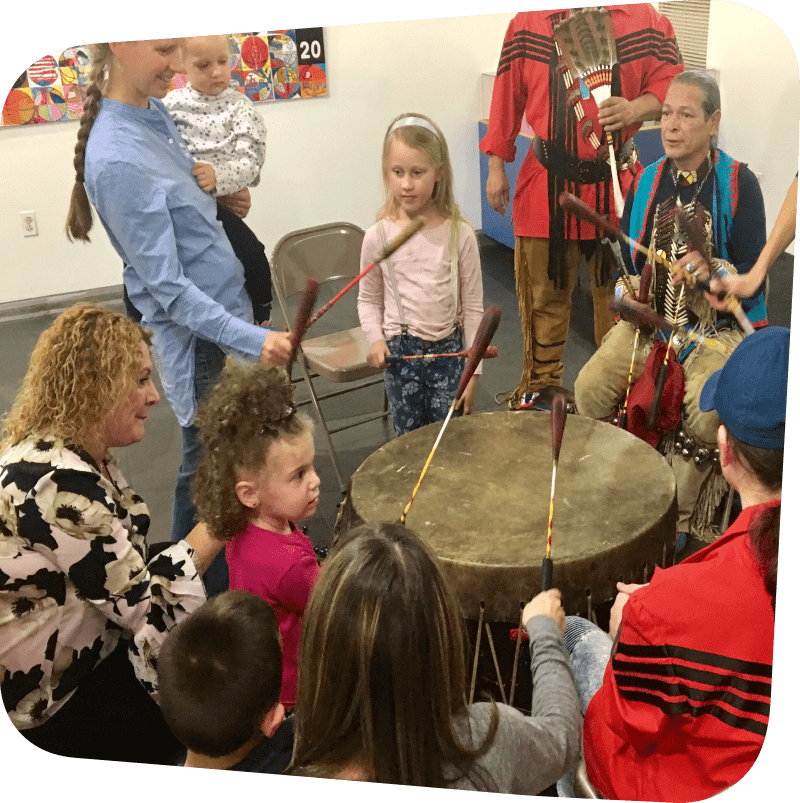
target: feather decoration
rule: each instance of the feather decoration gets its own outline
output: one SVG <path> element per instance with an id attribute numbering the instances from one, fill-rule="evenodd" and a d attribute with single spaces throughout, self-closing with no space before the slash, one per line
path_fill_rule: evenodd
<path id="1" fill-rule="evenodd" d="M 613 66 L 617 61 L 615 37 L 609 12 L 600 8 L 590 8 L 577 11 L 556 26 L 553 33 L 561 57 L 566 67 L 573 77 L 583 81 L 598 106 L 605 100 L 611 97 L 611 83 Z M 622 216 L 624 203 L 621 191 L 611 132 L 605 131 L 608 148 L 616 212 L 618 217 Z M 592 137 L 594 145 L 597 138 Z"/>

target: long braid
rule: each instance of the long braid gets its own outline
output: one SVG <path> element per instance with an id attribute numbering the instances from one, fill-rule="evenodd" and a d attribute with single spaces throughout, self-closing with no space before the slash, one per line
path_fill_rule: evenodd
<path id="1" fill-rule="evenodd" d="M 73 162 L 76 176 L 72 191 L 70 205 L 65 226 L 66 235 L 71 242 L 77 239 L 86 242 L 90 241 L 88 234 L 93 224 L 92 210 L 84 185 L 85 152 L 89 136 L 96 117 L 99 111 L 99 106 L 106 80 L 106 71 L 111 53 L 108 43 L 100 43 L 93 46 L 90 78 L 86 85 L 87 97 L 79 127 Z"/>

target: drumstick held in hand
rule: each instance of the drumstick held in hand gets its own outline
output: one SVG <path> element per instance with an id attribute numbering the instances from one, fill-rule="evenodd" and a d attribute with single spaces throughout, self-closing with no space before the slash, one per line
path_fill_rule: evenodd
<path id="1" fill-rule="evenodd" d="M 725 299 L 726 305 L 735 318 L 746 335 L 752 334 L 754 330 L 743 309 L 738 299 L 733 294 L 715 293 L 711 289 L 709 283 L 698 278 L 684 269 L 677 268 L 671 261 L 656 252 L 641 245 L 624 233 L 610 221 L 591 209 L 578 198 L 569 192 L 562 192 L 559 198 L 560 205 L 574 214 L 591 222 L 600 228 L 604 228 L 629 244 L 638 251 L 668 268 L 671 274 L 681 273 L 687 279 L 704 291 L 716 295 L 719 300 Z"/>
<path id="2" fill-rule="evenodd" d="M 711 258 L 699 218 L 695 217 L 689 218 L 681 204 L 677 208 L 677 220 L 680 228 L 686 237 L 690 249 L 699 253 L 707 263 L 711 266 Z M 717 297 L 725 300 L 727 308 L 736 318 L 746 335 L 752 334 L 755 330 L 735 296 L 716 293 Z"/>
<path id="3" fill-rule="evenodd" d="M 386 363 L 399 363 L 405 360 L 422 359 L 424 360 L 450 357 L 469 358 L 471 351 L 468 349 L 464 349 L 458 352 L 446 353 L 434 353 L 418 355 L 386 355 L 385 358 Z M 489 346 L 486 350 L 483 359 L 494 358 L 498 356 L 498 352 L 497 348 L 493 346 Z"/>
<path id="4" fill-rule="evenodd" d="M 424 219 L 419 215 L 411 221 L 398 235 L 388 242 L 375 261 L 371 263 L 330 300 L 308 319 L 307 329 L 313 324 L 324 314 L 343 296 L 382 261 L 392 254 L 424 226 Z"/>
<path id="5" fill-rule="evenodd" d="M 641 326 L 637 325 L 634 337 L 633 348 L 626 389 L 626 393 L 623 408 L 618 421 L 618 426 L 623 429 L 627 429 L 627 408 L 632 385 L 632 378 L 639 342 Z M 645 265 L 642 271 L 638 296 L 638 303 L 646 306 L 647 303 L 652 274 L 652 266 L 648 261 Z"/>
<path id="6" fill-rule="evenodd" d="M 319 283 L 314 278 L 308 278 L 304 289 L 299 300 L 296 311 L 294 327 L 291 338 L 291 350 L 289 358 L 286 365 L 287 372 L 290 372 L 302 337 L 308 327 L 308 321 L 318 293 Z"/>
<path id="7" fill-rule="evenodd" d="M 732 353 L 733 349 L 718 341 L 700 334 L 679 324 L 671 323 L 665 318 L 650 308 L 639 303 L 626 299 L 614 299 L 609 302 L 610 309 L 625 319 L 639 326 L 648 325 L 654 328 L 666 330 L 673 329 L 678 333 L 690 340 L 699 344 L 707 346 L 728 356 Z"/>
<path id="8" fill-rule="evenodd" d="M 551 407 L 551 437 L 553 465 L 549 511 L 546 553 L 542 563 L 541 576 L 541 591 L 549 590 L 552 586 L 553 563 L 551 557 L 552 533 L 554 514 L 555 485 L 557 468 L 566 420 L 566 402 L 563 394 L 558 394 L 554 397 Z"/>
<path id="9" fill-rule="evenodd" d="M 486 309 L 480 323 L 470 350 L 470 355 L 466 363 L 453 401 L 450 407 L 431 451 L 424 465 L 420 476 L 400 517 L 400 523 L 405 525 L 406 517 L 414 500 L 444 432 L 457 404 L 464 392 L 478 365 L 486 352 L 499 324 L 501 312 L 497 306 L 493 305 Z"/>

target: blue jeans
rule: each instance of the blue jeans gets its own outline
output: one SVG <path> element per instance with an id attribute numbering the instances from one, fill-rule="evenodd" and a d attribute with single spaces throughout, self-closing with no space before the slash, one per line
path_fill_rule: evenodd
<path id="1" fill-rule="evenodd" d="M 609 635 L 588 620 L 575 616 L 566 616 L 566 633 L 564 637 L 564 645 L 571 658 L 571 668 L 577 684 L 582 714 L 585 715 L 589 702 L 602 685 L 604 675 L 611 653 L 613 642 Z M 558 797 L 574 797 L 574 782 L 575 768 L 566 773 L 557 783 Z"/>
<path id="2" fill-rule="evenodd" d="M 464 365 L 464 358 L 444 358 L 428 360 L 405 360 L 399 363 L 388 364 L 385 370 L 385 386 L 394 428 L 397 434 L 401 435 L 431 423 L 444 420 L 455 396 Z M 425 341 L 408 334 L 391 338 L 387 343 L 390 353 L 398 356 L 458 352 L 463 348 L 463 337 L 461 329 L 457 329 L 441 341 Z"/>
<path id="3" fill-rule="evenodd" d="M 193 503 L 191 483 L 202 456 L 202 448 L 198 440 L 199 429 L 195 424 L 181 428 L 182 438 L 182 460 L 178 470 L 175 492 L 171 540 L 177 542 L 186 536 L 196 524 L 196 510 Z M 195 344 L 195 366 L 194 385 L 195 397 L 199 405 L 220 378 L 225 359 L 225 355 L 217 345 L 197 338 Z M 229 588 L 228 569 L 223 548 L 204 575 L 204 580 L 208 596 L 213 596 Z"/>

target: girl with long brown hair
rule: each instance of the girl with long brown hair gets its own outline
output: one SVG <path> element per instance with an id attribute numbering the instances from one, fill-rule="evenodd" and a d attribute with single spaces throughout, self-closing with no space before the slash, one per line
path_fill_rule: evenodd
<path id="1" fill-rule="evenodd" d="M 402 784 L 535 794 L 549 786 L 577 760 L 580 737 L 580 708 L 562 641 L 564 614 L 557 589 L 539 594 L 524 608 L 523 617 L 530 638 L 534 687 L 531 717 L 508 706 L 486 702 L 467 705 L 465 697 L 465 634 L 461 608 L 428 545 L 399 523 L 374 526 L 364 525 L 343 536 L 332 549 L 310 598 L 303 628 L 298 694 L 296 743 L 290 772 L 313 776 Z"/>

